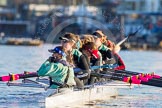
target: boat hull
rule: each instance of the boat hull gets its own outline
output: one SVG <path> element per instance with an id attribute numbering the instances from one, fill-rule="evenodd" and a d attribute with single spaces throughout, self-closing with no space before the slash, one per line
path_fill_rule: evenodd
<path id="1" fill-rule="evenodd" d="M 68 107 L 79 107 L 79 106 L 91 103 L 93 101 L 103 100 L 107 99 L 106 100 L 110 98 L 118 95 L 118 90 L 116 89 L 120 88 L 124 88 L 127 87 L 128 89 L 128 83 L 127 85 L 123 85 L 119 86 L 120 84 L 114 82 L 110 83 L 102 85 L 97 85 L 88 89 L 80 90 L 66 89 L 62 89 L 62 91 L 59 91 L 61 92 L 54 95 L 46 97 L 45 102 L 45 104 L 46 108 L 51 108 Z M 118 85 L 115 85 L 116 84 Z"/>

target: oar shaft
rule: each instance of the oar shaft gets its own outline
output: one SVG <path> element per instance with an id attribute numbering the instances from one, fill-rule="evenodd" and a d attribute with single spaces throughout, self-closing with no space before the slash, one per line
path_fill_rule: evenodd
<path id="1" fill-rule="evenodd" d="M 125 38 L 115 45 L 121 46 L 119 45 L 123 44 L 128 38 L 129 40 L 130 35 L 131 36 L 137 35 L 136 34 L 141 28 L 142 27 L 138 28 L 135 32 L 130 34 Z"/>
<path id="2" fill-rule="evenodd" d="M 150 79 L 148 82 L 160 84 L 162 84 L 162 80 L 156 79 L 152 78 L 154 79 Z"/>
<path id="3" fill-rule="evenodd" d="M 109 79 L 121 81 L 129 83 L 137 84 L 141 83 L 141 81 L 137 79 L 125 76 L 117 74 L 113 73 L 115 74 L 106 73 L 108 74 L 96 73 L 91 73 L 92 76 L 97 77 L 108 78 Z"/>
<path id="4" fill-rule="evenodd" d="M 12 81 L 20 79 L 29 78 L 34 77 L 38 77 L 38 76 L 37 72 L 25 72 L 27 73 L 15 74 L 11 74 L 7 76 L 2 76 L 0 77 L 0 81 L 5 81 L 3 82 L 8 81 Z M 91 68 L 92 70 L 102 68 L 114 68 L 115 66 L 116 65 L 112 65 L 106 64 L 107 65 L 97 66 L 92 66 Z M 83 71 L 79 68 L 74 68 L 74 72 L 77 73 L 81 71 Z"/>
<path id="5" fill-rule="evenodd" d="M 131 71 L 123 70 L 117 70 L 114 72 L 119 73 L 123 73 L 133 75 L 137 75 L 142 73 L 140 73 Z"/>
<path id="6" fill-rule="evenodd" d="M 37 72 L 31 72 L 27 74 L 19 74 L 19 78 L 21 79 L 34 77 L 38 77 L 38 76 Z"/>
<path id="7" fill-rule="evenodd" d="M 158 87 L 162 87 L 162 83 L 158 83 L 149 81 L 147 82 L 141 82 L 141 84 L 146 85 Z"/>
<path id="8" fill-rule="evenodd" d="M 93 66 L 89 69 L 93 70 L 101 68 L 112 68 L 116 67 L 116 65 L 112 65 L 106 64 L 107 65 L 97 66 Z M 78 68 L 74 68 L 74 72 L 77 73 L 82 71 L 82 69 Z"/>
<path id="9" fill-rule="evenodd" d="M 119 73 L 124 73 L 132 75 L 137 75 L 142 74 L 144 73 L 130 71 L 126 70 L 117 70 L 114 72 Z M 155 74 L 155 77 L 154 75 L 150 76 L 152 75 L 148 76 L 150 75 L 147 76 L 151 78 L 149 79 L 161 80 L 162 82 L 162 77 L 158 75 L 158 79 Z M 146 76 L 148 75 L 143 75 Z"/>
<path id="10" fill-rule="evenodd" d="M 111 74 L 107 74 L 95 73 L 91 73 L 92 76 L 97 77 L 106 78 L 111 79 L 118 80 L 122 81 L 123 80 L 123 76 L 119 76 L 115 75 L 117 76 Z"/>

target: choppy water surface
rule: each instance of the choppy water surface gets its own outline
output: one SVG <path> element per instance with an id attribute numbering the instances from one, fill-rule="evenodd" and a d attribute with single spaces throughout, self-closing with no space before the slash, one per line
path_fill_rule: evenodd
<path id="1" fill-rule="evenodd" d="M 1 56 L 0 65 L 0 75 L 6 75 L 9 73 L 22 73 L 24 70 L 29 71 L 36 71 L 40 66 L 48 57 L 51 54 L 46 51 L 49 49 L 53 47 L 53 45 L 42 45 L 44 46 L 36 47 L 14 46 L 0 46 L 0 58 Z M 120 89 L 119 92 L 119 96 L 115 98 L 112 98 L 112 99 L 99 102 L 97 105 L 88 107 L 93 108 L 145 108 L 162 108 L 162 88 L 153 87 L 149 86 L 143 86 L 145 85 L 137 87 L 136 87 L 132 89 Z M 6 83 L 0 82 L 0 108 L 9 108 L 7 107 L 16 108 L 44 108 L 44 101 L 42 93 L 44 93 L 43 89 L 32 88 L 14 87 L 10 87 L 6 86 Z M 149 52 L 141 51 L 121 51 L 120 54 L 125 62 L 126 66 L 127 66 L 127 70 L 131 70 L 141 72 L 155 72 L 160 75 L 162 76 L 162 52 L 148 51 Z"/>

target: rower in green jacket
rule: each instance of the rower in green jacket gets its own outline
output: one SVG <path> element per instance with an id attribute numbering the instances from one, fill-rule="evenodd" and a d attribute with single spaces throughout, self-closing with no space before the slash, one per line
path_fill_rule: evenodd
<path id="1" fill-rule="evenodd" d="M 50 88 L 57 89 L 55 88 L 62 87 L 68 87 L 76 85 L 76 84 L 74 80 L 74 73 L 72 65 L 73 67 L 73 65 L 68 63 L 66 60 L 66 54 L 62 51 L 62 47 L 57 47 L 48 51 L 52 53 L 53 53 L 51 58 L 50 56 L 49 59 L 46 60 L 41 66 L 38 71 L 37 70 L 39 76 L 49 76 L 51 79 L 50 84 L 51 82 L 50 86 L 51 84 Z"/>

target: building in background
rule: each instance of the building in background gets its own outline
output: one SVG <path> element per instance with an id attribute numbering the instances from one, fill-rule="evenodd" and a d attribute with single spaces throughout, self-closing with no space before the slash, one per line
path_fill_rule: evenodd
<path id="1" fill-rule="evenodd" d="M 0 0 L 0 31 L 6 37 L 26 37 L 39 38 L 46 41 L 47 35 L 54 29 L 63 22 L 68 19 L 75 19 L 76 23 L 69 21 L 69 25 L 60 31 L 63 32 L 73 32 L 79 34 L 90 33 L 96 29 L 99 29 L 91 21 L 86 19 L 92 19 L 97 21 L 101 23 L 109 29 L 114 35 L 119 37 L 124 36 L 129 33 L 134 31 L 138 26 L 144 26 L 145 29 L 140 32 L 141 37 L 140 37 L 139 41 L 145 42 L 145 41 L 149 42 L 152 41 L 154 37 L 151 39 L 145 37 L 157 35 L 156 32 L 160 33 L 161 31 L 162 20 L 161 16 L 162 4 L 162 0 Z M 161 39 L 161 36 L 156 36 L 159 37 L 153 40 L 157 40 Z M 152 42 L 157 44 L 157 41 Z M 62 35 L 60 32 L 58 35 Z"/>
<path id="2" fill-rule="evenodd" d="M 125 33 L 128 34 L 131 32 L 135 31 L 139 26 L 143 26 L 144 28 L 139 34 L 139 38 L 137 38 L 136 42 L 147 43 L 157 44 L 162 40 L 162 36 L 160 35 L 162 32 L 162 0 L 122 0 L 121 4 L 119 5 L 117 9 L 117 13 L 122 16 L 124 16 L 121 18 L 123 18 L 125 26 Z"/>
<path id="3" fill-rule="evenodd" d="M 78 9 L 80 4 L 82 4 L 84 0 L 67 0 L 69 1 L 63 0 L 1 0 L 0 3 L 0 32 L 4 32 L 2 33 L 7 37 L 39 37 L 39 36 L 44 39 L 46 34 L 54 27 L 59 23 L 63 21 L 66 18 L 70 18 L 68 17 L 73 16 L 74 13 L 77 15 L 78 14 L 74 12 L 76 10 L 80 11 Z M 92 2 L 92 0 L 87 1 L 93 4 L 87 8 L 91 10 L 93 9 L 90 7 L 94 4 L 96 4 L 103 1 L 104 0 L 97 0 Z M 54 22 L 53 19 L 50 19 L 52 15 L 55 17 Z"/>

